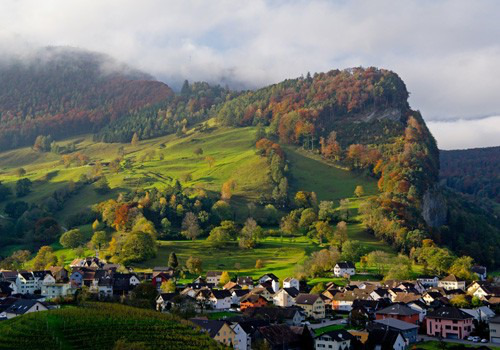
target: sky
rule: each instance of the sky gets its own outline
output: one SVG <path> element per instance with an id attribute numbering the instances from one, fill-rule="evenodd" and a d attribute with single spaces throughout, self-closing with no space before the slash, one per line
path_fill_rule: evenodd
<path id="1" fill-rule="evenodd" d="M 500 1 L 490 0 L 427 0 L 305 1 L 223 0 L 219 1 L 113 0 L 31 0 L 1 0 L 0 5 L 0 52 L 19 52 L 34 47 L 54 45 L 71 46 L 107 53 L 117 59 L 151 74 L 175 88 L 185 79 L 192 81 L 201 80 L 229 85 L 234 88 L 254 88 L 311 73 L 358 66 L 373 66 L 394 70 L 404 80 L 410 93 L 410 107 L 421 111 L 441 149 L 467 148 L 500 145 Z"/>

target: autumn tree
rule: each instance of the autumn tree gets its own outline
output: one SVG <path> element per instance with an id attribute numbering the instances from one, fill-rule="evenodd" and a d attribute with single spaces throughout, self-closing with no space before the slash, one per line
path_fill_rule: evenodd
<path id="1" fill-rule="evenodd" d="M 221 194 L 221 199 L 224 200 L 230 200 L 232 196 L 232 194 L 236 186 L 236 182 L 233 180 L 231 179 L 227 181 L 222 185 Z"/>
<path id="2" fill-rule="evenodd" d="M 264 267 L 263 261 L 261 259 L 257 259 L 255 264 L 255 268 L 258 269 L 260 269 Z"/>
<path id="3" fill-rule="evenodd" d="M 474 264 L 472 258 L 468 256 L 463 256 L 455 259 L 448 272 L 456 276 L 457 278 L 469 281 L 471 281 L 478 277 L 471 271 Z"/>
<path id="4" fill-rule="evenodd" d="M 52 247 L 48 246 L 42 246 L 35 257 L 33 263 L 33 269 L 36 270 L 43 270 L 48 267 L 53 266 L 57 264 L 57 258 L 54 253 Z"/>
<path id="5" fill-rule="evenodd" d="M 215 162 L 215 158 L 211 156 L 207 156 L 206 155 L 205 160 L 208 164 L 210 169 L 214 166 Z"/>
<path id="6" fill-rule="evenodd" d="M 155 257 L 157 252 L 156 242 L 151 235 L 143 232 L 131 232 L 127 237 L 124 243 L 120 253 L 120 260 L 125 264 L 136 262 L 141 262 Z"/>
<path id="7" fill-rule="evenodd" d="M 194 240 L 200 235 L 201 231 L 199 225 L 198 220 L 196 216 L 193 212 L 188 212 L 185 216 L 182 223 L 182 233 L 185 237 L 189 239 Z"/>
<path id="8" fill-rule="evenodd" d="M 248 218 L 245 223 L 245 224 L 240 233 L 239 247 L 243 249 L 249 249 L 254 248 L 262 234 L 262 229 L 253 218 Z"/>
<path id="9" fill-rule="evenodd" d="M 333 240 L 339 249 L 341 249 L 343 244 L 347 241 L 348 238 L 347 233 L 347 225 L 345 221 L 342 221 L 337 224 L 335 232 L 333 238 Z"/>
<path id="10" fill-rule="evenodd" d="M 201 259 L 196 257 L 190 256 L 186 262 L 186 268 L 188 269 L 189 273 L 196 274 L 201 274 L 202 270 L 202 261 Z"/>
<path id="11" fill-rule="evenodd" d="M 203 149 L 199 147 L 197 148 L 192 152 L 196 155 L 201 156 L 203 153 Z"/>
<path id="12" fill-rule="evenodd" d="M 133 136 L 131 140 L 131 145 L 135 147 L 138 146 L 139 142 L 139 137 L 137 133 L 135 132 L 133 135 Z"/>
<path id="13" fill-rule="evenodd" d="M 15 171 L 16 176 L 21 177 L 25 176 L 27 172 L 26 171 L 24 168 L 20 167 L 21 168 L 17 168 Z"/>
<path id="14" fill-rule="evenodd" d="M 357 186 L 356 187 L 354 193 L 356 197 L 361 197 L 365 194 L 363 186 L 359 185 Z"/>
<path id="15" fill-rule="evenodd" d="M 228 272 L 227 271 L 223 271 L 220 280 L 219 285 L 222 286 L 223 286 L 229 282 L 230 282 L 230 276 Z"/>
<path id="16" fill-rule="evenodd" d="M 315 223 L 316 235 L 321 245 L 322 243 L 323 245 L 323 240 L 326 239 L 330 239 L 333 235 L 334 231 L 333 229 L 328 222 L 324 221 L 318 221 Z"/>
<path id="17" fill-rule="evenodd" d="M 373 251 L 368 254 L 367 257 L 367 264 L 375 267 L 376 270 L 379 275 L 383 276 L 385 275 L 387 270 L 389 269 L 392 258 L 389 254 L 383 251 L 377 250 L 378 251 Z"/>
<path id="18" fill-rule="evenodd" d="M 78 229 L 73 229 L 66 232 L 60 237 L 60 241 L 61 245 L 65 248 L 75 248 L 84 244 L 85 242 L 85 237 L 82 232 Z"/>
<path id="19" fill-rule="evenodd" d="M 94 249 L 98 249 L 99 250 L 105 247 L 108 242 L 108 236 L 106 232 L 104 231 L 96 231 L 92 236 L 90 243 L 92 248 Z"/>
<path id="20" fill-rule="evenodd" d="M 160 288 L 163 293 L 171 293 L 175 292 L 176 288 L 176 285 L 174 280 L 170 279 L 170 280 L 162 282 Z"/>

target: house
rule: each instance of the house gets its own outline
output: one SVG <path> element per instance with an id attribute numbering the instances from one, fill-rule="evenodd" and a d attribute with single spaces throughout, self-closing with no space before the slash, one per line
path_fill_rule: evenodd
<path id="1" fill-rule="evenodd" d="M 46 275 L 51 275 L 51 272 L 48 270 L 43 270 L 41 271 L 32 271 L 32 273 L 35 279 L 35 286 L 36 290 L 41 290 L 43 282 L 44 279 Z"/>
<path id="2" fill-rule="evenodd" d="M 380 320 L 390 318 L 396 319 L 402 321 L 413 324 L 418 324 L 419 320 L 419 312 L 418 312 L 403 304 L 394 304 L 387 307 L 377 311 L 375 314 L 376 320 Z"/>
<path id="3" fill-rule="evenodd" d="M 268 303 L 266 299 L 260 295 L 249 293 L 248 294 L 241 298 L 240 301 L 240 310 L 243 311 L 247 308 L 251 307 L 253 308 L 257 308 L 266 306 Z"/>
<path id="4" fill-rule="evenodd" d="M 85 257 L 87 258 L 79 259 L 80 258 L 75 259 L 70 263 L 70 267 L 73 268 L 88 268 L 97 269 L 101 268 L 105 264 L 97 257 Z"/>
<path id="5" fill-rule="evenodd" d="M 283 280 L 283 288 L 295 288 L 298 290 L 300 290 L 300 281 L 297 279 L 292 277 L 288 277 Z"/>
<path id="6" fill-rule="evenodd" d="M 224 321 L 220 321 L 201 319 L 190 319 L 194 324 L 206 331 L 211 338 L 227 346 L 231 347 L 236 343 L 235 339 L 236 335 L 235 331 L 232 329 L 230 324 Z"/>
<path id="7" fill-rule="evenodd" d="M 398 292 L 391 298 L 392 302 L 397 303 L 406 303 L 404 304 L 411 302 L 421 300 L 421 294 L 404 292 Z"/>
<path id="8" fill-rule="evenodd" d="M 300 293 L 295 299 L 296 306 L 302 308 L 307 316 L 315 319 L 321 319 L 325 318 L 325 305 L 323 299 L 319 295 L 315 294 L 304 294 Z"/>
<path id="9" fill-rule="evenodd" d="M 375 321 L 369 326 L 373 329 L 380 329 L 384 330 L 388 329 L 396 331 L 401 333 L 405 339 L 410 344 L 417 342 L 418 330 L 419 326 L 411 323 L 406 322 L 391 318 L 380 320 Z"/>
<path id="10" fill-rule="evenodd" d="M 471 268 L 471 272 L 475 273 L 479 278 L 482 281 L 486 280 L 487 276 L 487 269 L 485 266 L 481 266 L 477 265 Z"/>
<path id="11" fill-rule="evenodd" d="M 365 349 L 384 350 L 402 350 L 406 349 L 408 345 L 406 340 L 400 332 L 394 330 L 386 329 L 375 329 L 370 332 L 367 340 L 365 344 Z"/>
<path id="12" fill-rule="evenodd" d="M 490 342 L 494 343 L 495 344 L 500 344 L 500 316 L 497 316 L 497 317 L 490 319 L 489 327 L 490 331 Z"/>
<path id="13" fill-rule="evenodd" d="M 233 345 L 234 349 L 241 350 L 250 350 L 252 347 L 252 340 L 258 332 L 258 328 L 269 325 L 269 321 L 255 319 L 251 320 L 240 319 L 236 321 L 230 321 L 232 329 L 235 331 L 235 344 Z"/>
<path id="14" fill-rule="evenodd" d="M 222 287 L 223 289 L 231 291 L 235 289 L 241 289 L 241 286 L 236 283 L 237 282 L 230 281 L 227 283 Z"/>
<path id="15" fill-rule="evenodd" d="M 250 318 L 265 320 L 271 323 L 284 323 L 291 326 L 297 326 L 301 324 L 305 319 L 305 315 L 303 310 L 297 307 L 280 308 L 278 307 L 263 307 L 261 308 L 247 308 L 244 312 L 244 316 Z"/>
<path id="16" fill-rule="evenodd" d="M 370 297 L 374 300 L 377 300 L 385 298 L 389 298 L 389 294 L 387 289 L 383 288 L 377 288 L 370 293 Z"/>
<path id="17" fill-rule="evenodd" d="M 14 292 L 12 288 L 11 289 L 11 284 L 14 282 L 0 281 L 0 298 L 4 298 L 10 296 Z"/>
<path id="18" fill-rule="evenodd" d="M 269 273 L 264 275 L 260 277 L 259 276 L 258 283 L 260 284 L 264 283 L 268 281 L 274 281 L 279 282 L 279 278 L 275 275 L 273 273 Z"/>
<path id="19" fill-rule="evenodd" d="M 259 287 L 255 287 L 251 292 L 253 294 L 258 294 L 263 296 L 268 302 L 272 302 L 273 301 L 273 297 L 275 293 L 273 289 L 269 287 L 263 287 L 257 286 Z"/>
<path id="20" fill-rule="evenodd" d="M 458 289 L 465 290 L 465 281 L 459 280 L 455 275 L 451 274 L 450 275 L 442 279 L 438 282 L 438 287 L 442 287 L 446 290 L 451 290 Z"/>
<path id="21" fill-rule="evenodd" d="M 5 270 L 0 270 L 0 281 L 10 281 L 15 282 L 17 277 L 18 273 L 17 271 Z"/>
<path id="22" fill-rule="evenodd" d="M 169 278 L 173 278 L 175 275 L 175 271 L 172 267 L 162 266 L 155 266 L 157 267 L 153 267 L 152 278 L 154 279 L 157 275 L 161 273 L 167 276 L 169 276 Z"/>
<path id="23" fill-rule="evenodd" d="M 435 303 L 439 301 L 443 296 L 440 292 L 436 291 L 426 291 L 422 296 L 422 300 L 428 305 L 434 304 Z"/>
<path id="24" fill-rule="evenodd" d="M 138 285 L 141 283 L 137 275 L 133 273 L 116 273 L 116 272 L 112 274 L 113 290 L 113 295 L 126 295 Z"/>
<path id="25" fill-rule="evenodd" d="M 209 303 L 213 309 L 218 310 L 222 310 L 229 309 L 231 306 L 232 294 L 227 290 L 212 290 L 210 294 L 208 299 Z"/>
<path id="26" fill-rule="evenodd" d="M 427 335 L 430 336 L 442 336 L 443 338 L 458 339 L 463 339 L 468 336 L 469 336 L 473 329 L 473 317 L 457 308 L 453 307 L 442 307 L 427 313 L 426 321 Z"/>
<path id="27" fill-rule="evenodd" d="M 482 300 L 483 300 L 489 297 L 500 297 L 500 287 L 491 284 L 485 281 L 476 281 L 470 284 L 467 290 L 467 294 L 477 297 Z"/>
<path id="28" fill-rule="evenodd" d="M 156 307 L 157 311 L 169 311 L 174 305 L 173 299 L 180 295 L 177 293 L 161 293 L 157 296 L 156 301 Z"/>
<path id="29" fill-rule="evenodd" d="M 73 287 L 78 288 L 82 286 L 83 284 L 83 277 L 84 273 L 82 270 L 78 269 L 74 269 L 71 274 L 69 278 L 70 279 L 70 283 Z"/>
<path id="30" fill-rule="evenodd" d="M 420 284 L 426 288 L 436 287 L 438 286 L 439 278 L 436 276 L 427 276 L 423 275 L 425 276 L 421 276 L 415 280 L 420 283 Z"/>
<path id="31" fill-rule="evenodd" d="M 477 321 L 484 321 L 488 323 L 490 319 L 495 317 L 495 312 L 488 307 L 486 306 L 482 306 L 474 309 L 468 309 L 462 308 L 461 311 L 465 312 L 473 317 Z"/>
<path id="32" fill-rule="evenodd" d="M 283 307 L 287 307 L 295 305 L 295 299 L 299 294 L 299 290 L 294 287 L 285 287 L 281 289 L 273 296 L 273 301 L 274 305 L 280 306 Z"/>
<path id="33" fill-rule="evenodd" d="M 425 318 L 427 313 L 428 307 L 424 302 L 420 301 L 413 301 L 411 302 L 406 304 L 407 306 L 416 311 L 419 313 L 419 323 L 421 323 L 423 322 Z"/>
<path id="34" fill-rule="evenodd" d="M 172 275 L 168 273 L 163 272 L 159 272 L 154 276 L 152 280 L 152 284 L 154 285 L 157 290 L 160 290 L 163 283 L 169 281 L 171 278 L 172 280 Z"/>
<path id="35" fill-rule="evenodd" d="M 8 320 L 17 316 L 22 315 L 29 313 L 35 312 L 44 311 L 48 310 L 48 307 L 43 303 L 36 300 L 26 299 L 19 299 L 12 303 L 4 312 L 0 313 L 0 317 L 6 317 Z"/>
<path id="36" fill-rule="evenodd" d="M 35 278 L 32 272 L 31 272 L 23 271 L 25 272 L 20 272 L 17 274 L 16 283 L 18 293 L 23 294 L 34 294 L 35 290 L 39 290 L 38 286 L 38 282 Z"/>
<path id="37" fill-rule="evenodd" d="M 337 293 L 333 296 L 332 303 L 332 310 L 337 311 L 351 311 L 353 304 L 355 300 L 373 300 L 370 295 L 370 292 L 359 289 L 356 289 L 352 291 L 346 291 L 341 293 Z"/>
<path id="38" fill-rule="evenodd" d="M 231 304 L 234 305 L 239 305 L 241 299 L 249 293 L 249 290 L 239 289 L 233 289 L 231 292 Z"/>
<path id="39" fill-rule="evenodd" d="M 215 286 L 219 285 L 222 274 L 222 272 L 220 271 L 207 271 L 206 278 L 206 282 L 210 285 Z"/>
<path id="40" fill-rule="evenodd" d="M 259 330 L 260 337 L 265 344 L 266 348 L 273 350 L 290 349 L 302 349 L 302 343 L 300 334 L 294 332 L 290 326 L 282 324 L 277 325 L 272 325 L 261 327 L 260 326 Z"/>
<path id="41" fill-rule="evenodd" d="M 354 336 L 345 330 L 335 330 L 327 332 L 315 337 L 315 349 L 320 350 L 327 349 L 340 350 L 351 349 L 351 342 L 354 338 Z"/>
<path id="42" fill-rule="evenodd" d="M 73 295 L 75 294 L 77 289 L 72 287 L 72 285 L 68 283 L 55 283 L 55 282 L 51 284 L 46 284 L 42 285 L 42 287 L 41 294 L 45 296 L 49 299 L 51 299 Z"/>
<path id="43" fill-rule="evenodd" d="M 334 276 L 339 277 L 350 276 L 348 277 L 355 275 L 356 271 L 354 264 L 351 262 L 343 261 L 345 262 L 339 262 L 334 266 L 333 273 L 334 271 Z"/>
<path id="44" fill-rule="evenodd" d="M 246 287 L 249 289 L 253 289 L 254 285 L 254 282 L 252 277 L 248 276 L 243 276 L 245 277 L 238 277 L 236 283 L 242 287 Z"/>

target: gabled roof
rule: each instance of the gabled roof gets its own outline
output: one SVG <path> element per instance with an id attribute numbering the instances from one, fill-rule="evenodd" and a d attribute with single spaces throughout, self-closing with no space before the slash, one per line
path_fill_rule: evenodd
<path id="1" fill-rule="evenodd" d="M 237 297 L 241 297 L 245 295 L 250 293 L 250 290 L 248 289 L 233 289 L 232 292 L 232 294 L 236 295 Z"/>
<path id="2" fill-rule="evenodd" d="M 5 310 L 6 313 L 11 313 L 19 315 L 21 315 L 25 313 L 36 304 L 39 303 L 45 306 L 40 302 L 36 300 L 26 299 L 18 299 Z"/>
<path id="3" fill-rule="evenodd" d="M 222 275 L 222 271 L 207 271 L 206 275 L 207 279 L 209 277 L 220 277 Z"/>
<path id="4" fill-rule="evenodd" d="M 244 315 L 248 317 L 259 318 L 272 322 L 276 322 L 294 318 L 297 313 L 302 313 L 303 311 L 298 307 L 289 307 L 285 308 L 275 307 L 261 307 L 259 308 L 251 307 L 244 310 Z"/>
<path id="5" fill-rule="evenodd" d="M 292 277 L 288 277 L 286 278 L 282 281 L 287 282 L 291 282 L 293 280 L 297 280 L 298 281 L 296 278 Z"/>
<path id="6" fill-rule="evenodd" d="M 401 315 L 408 316 L 420 314 L 418 312 L 403 304 L 393 304 L 376 312 L 376 314 L 387 315 Z"/>
<path id="7" fill-rule="evenodd" d="M 248 294 L 244 296 L 240 299 L 240 303 L 247 302 L 252 303 L 256 303 L 261 299 L 267 302 L 267 300 L 263 297 L 261 295 L 251 294 L 253 293 L 248 293 Z"/>
<path id="8" fill-rule="evenodd" d="M 338 342 L 342 342 L 344 341 L 351 340 L 355 337 L 354 336 L 345 330 L 341 329 L 342 330 L 335 330 L 326 332 L 320 335 L 316 336 L 316 338 L 323 337 L 330 337 L 333 341 Z"/>
<path id="9" fill-rule="evenodd" d="M 215 298 L 219 300 L 220 299 L 230 298 L 231 296 L 231 292 L 227 290 L 212 290 L 212 294 Z"/>
<path id="10" fill-rule="evenodd" d="M 0 294 L 10 294 L 14 291 L 10 288 L 11 283 L 9 282 L 4 281 L 0 281 Z"/>
<path id="11" fill-rule="evenodd" d="M 41 271 L 32 271 L 34 277 L 39 279 L 43 279 L 47 274 L 52 275 L 51 271 L 49 270 L 43 270 Z"/>
<path id="12" fill-rule="evenodd" d="M 389 327 L 396 330 L 403 331 L 414 329 L 418 329 L 419 327 L 417 325 L 392 318 L 387 318 L 385 319 L 379 320 L 375 320 L 374 322 L 385 327 Z"/>
<path id="13" fill-rule="evenodd" d="M 441 307 L 441 308 L 428 312 L 427 315 L 428 318 L 436 318 L 454 320 L 463 320 L 473 318 L 472 316 L 455 307 Z"/>
<path id="14" fill-rule="evenodd" d="M 377 345 L 381 346 L 381 350 L 392 350 L 395 343 L 400 335 L 404 338 L 399 331 L 392 330 L 374 329 L 369 332 L 369 336 L 367 341 L 365 344 L 366 347 L 371 349 L 376 347 Z"/>
<path id="15" fill-rule="evenodd" d="M 351 262 L 346 261 L 342 262 L 338 262 L 335 266 L 336 267 L 338 267 L 342 269 L 350 269 L 355 268 L 355 265 Z"/>
<path id="16" fill-rule="evenodd" d="M 219 331 L 226 323 L 225 321 L 212 320 L 198 319 L 194 318 L 196 319 L 190 319 L 190 321 L 199 327 L 204 329 L 208 332 L 210 337 L 213 338 L 216 336 Z"/>
<path id="17" fill-rule="evenodd" d="M 34 276 L 32 272 L 22 271 L 23 272 L 19 272 L 19 276 L 20 275 L 26 280 L 33 280 L 34 278 Z"/>
<path id="18" fill-rule="evenodd" d="M 278 324 L 280 325 L 273 325 L 261 327 L 259 329 L 260 334 L 270 343 L 271 347 L 284 348 L 287 346 L 293 347 L 299 344 L 301 339 L 300 335 L 295 333 L 288 325 Z"/>
<path id="19" fill-rule="evenodd" d="M 451 274 L 445 277 L 446 278 L 441 279 L 441 281 L 454 282 L 462 282 L 453 274 Z"/>
<path id="20" fill-rule="evenodd" d="M 321 299 L 319 295 L 315 294 L 304 294 L 300 293 L 295 299 L 295 303 L 299 305 L 312 305 L 319 299 Z"/>
<path id="21" fill-rule="evenodd" d="M 288 288 L 282 288 L 285 292 L 293 298 L 295 298 L 301 293 L 294 287 L 290 287 Z"/>
<path id="22" fill-rule="evenodd" d="M 268 273 L 263 275 L 257 280 L 261 280 L 262 278 L 266 278 L 266 277 L 270 279 L 275 281 L 279 281 L 279 278 L 275 275 L 272 273 Z"/>

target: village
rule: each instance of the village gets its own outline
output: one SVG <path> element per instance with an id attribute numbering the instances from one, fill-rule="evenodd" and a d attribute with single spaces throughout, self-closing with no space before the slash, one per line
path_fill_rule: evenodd
<path id="1" fill-rule="evenodd" d="M 176 270 L 171 267 L 156 267 L 149 273 L 135 272 L 118 264 L 109 264 L 95 257 L 74 260 L 70 265 L 70 271 L 55 266 L 43 271 L 16 271 L 0 270 L 0 321 L 35 312 L 45 312 L 62 307 L 84 290 L 96 300 L 104 302 L 121 302 L 143 284 L 157 293 L 153 305 L 158 312 L 182 314 L 216 341 L 239 350 L 259 348 L 280 349 L 386 349 L 405 350 L 422 341 L 445 341 L 491 345 L 500 344 L 500 317 L 497 313 L 500 305 L 500 287 L 497 280 L 487 279 L 486 267 L 473 267 L 478 280 L 468 284 L 454 276 L 422 276 L 412 281 L 351 281 L 350 277 L 356 275 L 356 268 L 352 262 L 340 262 L 335 265 L 331 276 L 344 277 L 348 283 L 344 286 L 329 281 L 321 293 L 312 293 L 308 284 L 291 276 L 282 280 L 270 272 L 257 279 L 247 276 L 236 276 L 228 282 L 223 281 L 224 271 L 209 271 L 189 283 L 176 285 Z M 474 307 L 460 308 L 450 301 L 456 297 L 471 301 Z M 166 287 L 170 282 L 170 291 Z"/>

